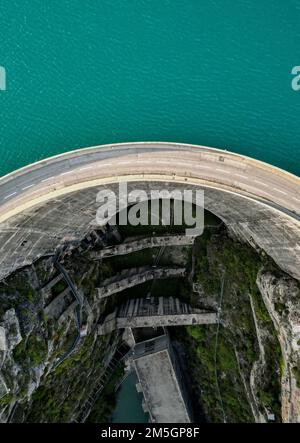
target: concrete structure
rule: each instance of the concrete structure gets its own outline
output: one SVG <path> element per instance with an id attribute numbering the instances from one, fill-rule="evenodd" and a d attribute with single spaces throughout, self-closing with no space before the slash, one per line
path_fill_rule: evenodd
<path id="1" fill-rule="evenodd" d="M 49 303 L 44 307 L 44 313 L 51 318 L 57 319 L 62 313 L 66 308 L 66 306 L 72 297 L 70 294 L 70 290 L 68 287 L 59 294 Z"/>
<path id="2" fill-rule="evenodd" d="M 6 332 L 4 327 L 0 326 L 0 351 L 6 351 L 7 349 L 6 336 Z"/>
<path id="3" fill-rule="evenodd" d="M 150 421 L 158 423 L 189 423 L 191 420 L 185 399 L 183 384 L 180 381 L 180 374 L 167 336 L 162 336 L 157 338 L 140 343 L 135 346 L 133 355 L 131 358 L 132 366 L 136 372 L 139 382 L 137 388 L 144 395 L 144 410 L 150 413 Z"/>
<path id="4" fill-rule="evenodd" d="M 216 312 L 209 310 L 194 308 L 176 298 L 170 297 L 162 297 L 156 298 L 152 297 L 150 298 L 130 299 L 115 311 L 106 317 L 98 327 L 98 335 L 105 335 L 116 329 L 131 328 L 161 327 L 185 325 L 206 324 L 214 324 L 218 322 L 218 317 Z"/>
<path id="5" fill-rule="evenodd" d="M 126 270 L 124 270 L 114 276 L 103 281 L 100 287 L 97 288 L 98 294 L 99 299 L 103 299 L 117 293 L 134 286 L 156 279 L 177 278 L 184 277 L 186 273 L 186 268 L 177 267 L 179 268 L 171 267 L 142 267 L 140 268 L 133 268 Z"/>
<path id="6" fill-rule="evenodd" d="M 63 279 L 63 275 L 60 273 L 55 277 L 53 278 L 43 286 L 40 290 L 44 295 L 48 294 L 55 285 Z"/>
<path id="7" fill-rule="evenodd" d="M 172 246 L 179 246 L 192 245 L 195 239 L 193 236 L 179 235 L 165 235 L 163 236 L 158 236 L 143 238 L 136 240 L 125 242 L 121 244 L 107 247 L 99 251 L 96 251 L 93 255 L 94 259 L 98 260 L 118 255 L 124 255 L 136 252 L 145 249 L 150 248 Z"/>
<path id="8" fill-rule="evenodd" d="M 63 324 L 63 322 L 68 318 L 66 317 L 71 316 L 75 314 L 75 310 L 78 305 L 78 304 L 77 300 L 75 300 L 62 311 L 57 320 L 58 322 L 58 324 Z M 80 338 L 81 336 L 81 331 L 80 333 Z"/>
<path id="9" fill-rule="evenodd" d="M 26 265 L 65 242 L 82 238 L 95 227 L 95 218 L 98 205 L 96 201 L 97 192 L 106 187 L 118 191 L 117 183 L 124 181 L 129 183 L 129 189 L 142 188 L 149 194 L 152 188 L 184 189 L 205 189 L 205 208 L 214 213 L 234 232 L 245 241 L 258 245 L 270 255 L 280 267 L 300 280 L 300 179 L 279 169 L 255 160 L 221 150 L 204 147 L 171 143 L 129 143 L 121 145 L 109 145 L 71 152 L 42 161 L 9 174 L 0 180 L 0 280 L 19 267 Z"/>

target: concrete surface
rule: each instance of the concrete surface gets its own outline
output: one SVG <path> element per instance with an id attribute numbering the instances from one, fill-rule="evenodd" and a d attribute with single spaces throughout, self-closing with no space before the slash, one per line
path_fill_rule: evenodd
<path id="1" fill-rule="evenodd" d="M 150 299 L 144 298 L 131 299 L 122 304 L 118 310 L 108 315 L 98 327 L 98 335 L 106 335 L 116 329 L 128 328 L 163 327 L 200 324 L 215 324 L 219 321 L 217 313 L 210 310 L 194 308 L 178 299 L 171 297 L 159 297 L 159 299 L 152 297 Z"/>
<path id="2" fill-rule="evenodd" d="M 112 277 L 107 279 L 103 281 L 99 287 L 97 288 L 98 296 L 100 300 L 114 294 L 134 286 L 156 279 L 177 278 L 184 277 L 186 273 L 186 268 L 177 267 L 179 268 L 171 267 L 143 267 L 139 268 L 133 268 L 121 271 Z"/>
<path id="3" fill-rule="evenodd" d="M 92 255 L 95 260 L 99 260 L 105 258 L 121 255 L 125 255 L 145 249 L 166 246 L 177 246 L 192 245 L 195 239 L 193 236 L 179 235 L 167 235 L 163 236 L 158 236 L 143 238 L 113 246 L 107 247 L 99 251 L 95 251 Z"/>
<path id="4" fill-rule="evenodd" d="M 158 423 L 189 423 L 190 419 L 182 392 L 169 352 L 168 346 L 165 342 L 162 347 L 160 342 L 160 350 L 156 350 L 154 345 L 150 353 L 146 348 L 144 352 L 137 352 L 132 364 L 137 374 L 140 387 L 143 393 L 144 398 L 145 410 L 149 411 L 151 421 Z M 148 347 L 152 344 L 148 342 Z M 137 346 L 141 347 L 142 343 Z"/>
<path id="5" fill-rule="evenodd" d="M 269 254 L 283 270 L 300 280 L 300 179 L 292 174 L 258 161 L 224 151 L 205 147 L 170 143 L 149 142 L 102 146 L 68 153 L 30 165 L 0 179 L 0 280 L 18 267 L 28 264 L 45 253 L 54 250 L 59 244 L 82 237 L 94 227 L 97 207 L 96 193 L 105 187 L 117 190 L 116 182 L 127 181 L 131 189 L 142 188 L 149 192 L 154 187 L 172 188 L 205 189 L 205 208 L 216 214 L 238 235 L 247 242 L 257 244 Z"/>

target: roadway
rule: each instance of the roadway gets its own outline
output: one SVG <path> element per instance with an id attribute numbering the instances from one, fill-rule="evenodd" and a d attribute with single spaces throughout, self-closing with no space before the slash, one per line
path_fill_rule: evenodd
<path id="1" fill-rule="evenodd" d="M 155 142 L 143 142 L 100 146 L 73 151 L 32 164 L 0 178 L 0 222 L 4 222 L 13 216 L 36 205 L 68 193 L 89 187 L 121 181 L 174 181 L 189 184 L 211 187 L 234 193 L 263 203 L 279 210 L 299 221 L 300 217 L 300 178 L 270 165 L 247 157 L 221 150 L 201 146 Z"/>

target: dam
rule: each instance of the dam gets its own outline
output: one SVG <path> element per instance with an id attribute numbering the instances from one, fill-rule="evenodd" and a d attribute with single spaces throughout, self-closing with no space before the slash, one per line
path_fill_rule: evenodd
<path id="1" fill-rule="evenodd" d="M 297 343 L 297 309 L 296 280 L 300 278 L 299 253 L 300 241 L 299 178 L 266 164 L 234 154 L 206 147 L 166 143 L 131 143 L 91 148 L 76 151 L 36 163 L 6 176 L 0 180 L 0 219 L 2 300 L 7 311 L 3 317 L 1 347 L 23 363 L 36 365 L 41 360 L 40 347 L 42 343 L 45 360 L 49 348 L 45 338 L 49 332 L 59 347 L 63 333 L 63 345 L 52 356 L 49 379 L 63 372 L 63 368 L 77 366 L 79 352 L 97 352 L 102 366 L 93 368 L 94 385 L 88 386 L 86 400 L 78 404 L 67 420 L 82 422 L 86 420 L 112 376 L 122 369 L 122 359 L 115 358 L 122 332 L 133 328 L 134 334 L 148 341 L 148 330 L 165 327 L 170 330 L 182 368 L 186 365 L 179 331 L 187 331 L 190 353 L 197 342 L 201 352 L 203 344 L 201 334 L 206 337 L 205 349 L 215 349 L 209 341 L 220 328 L 227 341 L 228 325 L 240 327 L 239 335 L 247 325 L 246 339 L 235 339 L 237 349 L 230 367 L 239 370 L 240 356 L 249 345 L 251 359 L 258 352 L 256 337 L 264 336 L 273 341 L 267 345 L 275 349 L 277 336 L 260 323 L 266 315 L 259 304 L 258 287 L 262 291 L 265 304 L 279 331 L 286 369 L 282 378 L 282 416 L 284 421 L 299 420 L 295 406 L 298 393 L 296 383 L 297 355 L 289 343 Z M 173 225 L 167 232 L 151 225 L 143 231 L 96 224 L 97 195 L 100 190 L 114 191 L 118 197 L 119 183 L 126 183 L 129 192 L 140 189 L 151 199 L 151 191 L 165 189 L 169 191 L 200 190 L 204 192 L 204 208 L 218 217 L 217 226 L 208 226 L 203 236 L 191 237 L 178 234 Z M 39 316 L 42 311 L 43 328 L 38 339 L 20 332 L 23 327 L 34 327 L 33 319 L 28 314 L 34 305 Z M 253 396 L 247 400 L 254 410 L 246 415 L 260 422 L 261 416 L 255 390 L 236 394 Z M 12 401 L 5 409 L 3 421 L 17 420 L 23 406 Z M 247 370 L 259 389 L 262 377 L 247 363 Z M 19 301 L 22 308 L 20 321 L 11 300 L 20 292 Z M 279 355 L 267 377 L 277 380 L 276 364 L 280 361 Z M 192 367 L 194 379 L 198 381 L 200 364 Z M 222 313 L 222 299 L 225 291 L 227 318 Z M 7 396 L 10 387 L 3 378 L 3 397 Z M 254 305 L 249 306 L 248 293 L 253 288 Z M 288 318 L 284 307 L 294 301 Z M 252 328 L 251 315 L 257 320 L 257 332 Z M 278 404 L 272 403 L 275 414 L 279 417 Z M 145 396 L 154 388 L 145 384 Z M 245 258 L 246 270 L 238 267 Z M 29 360 L 26 349 L 28 342 L 31 347 Z M 287 273 L 278 278 L 279 268 Z M 261 267 L 266 262 L 271 266 L 265 270 Z M 231 263 L 225 276 L 226 263 Z M 268 410 L 263 410 L 263 418 L 268 415 Z M 142 367 L 139 379 L 144 379 Z M 40 413 L 38 405 L 33 414 Z M 192 355 L 200 356 L 194 349 Z"/>
<path id="2" fill-rule="evenodd" d="M 0 178 L 0 234 L 1 248 L 0 279 L 4 278 L 17 269 L 30 264 L 43 255 L 54 252 L 58 246 L 78 241 L 95 228 L 95 216 L 97 208 L 96 195 L 99 190 L 108 188 L 118 193 L 118 183 L 127 181 L 129 191 L 136 188 L 143 189 L 150 195 L 150 191 L 162 185 L 170 190 L 179 189 L 203 189 L 205 194 L 205 208 L 219 217 L 237 238 L 265 251 L 281 268 L 295 278 L 300 280 L 300 178 L 267 164 L 246 157 L 221 150 L 200 146 L 158 142 L 145 142 L 108 145 L 78 150 L 40 161 Z"/>

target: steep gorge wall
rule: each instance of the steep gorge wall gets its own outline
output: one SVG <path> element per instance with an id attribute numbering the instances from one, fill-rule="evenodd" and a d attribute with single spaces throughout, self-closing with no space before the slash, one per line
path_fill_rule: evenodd
<path id="1" fill-rule="evenodd" d="M 272 319 L 277 332 L 281 347 L 283 357 L 282 380 L 282 389 L 281 393 L 282 397 L 282 418 L 284 422 L 300 422 L 300 288 L 298 283 L 288 276 L 281 273 L 273 273 L 262 269 L 257 276 L 257 285 L 263 298 L 265 304 Z"/>
<path id="2" fill-rule="evenodd" d="M 255 250 L 230 238 L 222 227 L 219 232 L 214 230 L 197 239 L 195 247 L 195 282 L 199 295 L 191 294 L 192 302 L 222 309 L 216 361 L 214 356 L 216 332 L 216 326 L 188 327 L 187 347 L 191 350 L 190 361 L 193 365 L 191 372 L 200 385 L 197 392 L 204 403 L 207 415 L 211 421 L 222 421 L 224 410 L 227 421 L 253 421 L 260 417 L 262 421 L 267 419 L 267 411 L 274 413 L 278 421 L 299 421 L 299 390 L 296 385 L 299 363 L 297 356 L 299 316 L 299 286 L 296 280 L 279 270 L 261 250 Z M 85 320 L 88 326 L 88 336 L 82 340 L 82 347 L 55 370 L 52 363 L 69 349 L 76 335 L 76 316 L 71 312 L 59 327 L 44 314 L 45 302 L 38 288 L 56 274 L 50 258 L 39 261 L 6 279 L 1 285 L 1 311 L 0 325 L 7 331 L 6 350 L 0 351 L 2 378 L 2 389 L 11 389 L 0 400 L 1 420 L 6 421 L 12 414 L 14 421 L 70 421 L 74 420 L 92 385 L 91 380 L 97 379 L 103 368 L 101 364 L 104 355 L 109 355 L 113 345 L 109 337 L 99 344 L 92 327 L 101 313 L 96 295 L 96 283 L 114 274 L 108 263 L 100 265 L 75 249 L 71 255 L 65 257 L 65 266 L 79 289 L 84 289 L 86 300 Z M 222 304 L 220 307 L 220 290 L 223 275 L 225 284 Z M 221 396 L 216 390 L 216 363 Z M 279 340 L 285 364 L 282 366 Z M 281 374 L 282 390 L 280 395 L 280 370 Z M 253 308 L 258 319 L 255 323 Z M 278 334 L 274 333 L 274 324 Z"/>
<path id="3" fill-rule="evenodd" d="M 68 422 L 76 420 L 86 399 L 112 357 L 119 339 L 117 333 L 98 338 L 96 324 L 101 311 L 96 299 L 95 279 L 100 278 L 102 271 L 97 263 L 83 258 L 67 262 L 73 279 L 77 273 L 77 265 L 81 270 L 76 283 L 77 288 L 84 286 L 86 299 L 83 309 L 83 318 L 88 334 L 80 340 L 73 353 L 69 354 L 78 336 L 77 316 L 75 309 L 68 310 L 68 304 L 73 302 L 67 297 L 67 305 L 63 308 L 68 312 L 57 321 L 54 311 L 45 309 L 54 294 L 41 291 L 40 287 L 57 274 L 52 262 L 52 258 L 38 260 L 34 266 L 25 268 L 13 275 L 0 285 L 0 421 Z M 53 289 L 60 292 L 63 288 L 61 280 Z M 89 277 L 92 271 L 93 278 Z"/>
<path id="4" fill-rule="evenodd" d="M 195 241 L 195 263 L 194 286 L 199 295 L 199 302 L 219 310 L 220 314 L 220 326 L 188 327 L 185 334 L 181 337 L 189 353 L 190 369 L 198 397 L 200 398 L 209 421 L 266 421 L 274 415 L 276 421 L 299 422 L 300 398 L 298 386 L 299 380 L 299 283 L 281 270 L 262 251 L 258 251 L 238 242 L 224 232 L 201 236 Z"/>

